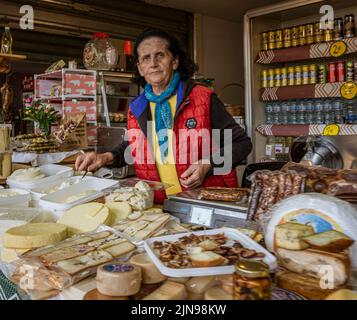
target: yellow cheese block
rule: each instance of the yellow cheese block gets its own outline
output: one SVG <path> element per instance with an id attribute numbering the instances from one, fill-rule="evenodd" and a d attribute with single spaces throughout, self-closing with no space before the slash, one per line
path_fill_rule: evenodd
<path id="1" fill-rule="evenodd" d="M 182 300 L 186 299 L 187 295 L 184 284 L 182 284 L 175 282 L 169 281 L 165 281 L 164 284 L 143 299 L 144 300 Z"/>
<path id="2" fill-rule="evenodd" d="M 20 255 L 21 255 L 31 250 L 29 249 L 16 249 L 6 248 L 4 247 L 1 251 L 1 259 L 4 263 L 5 262 L 9 263 L 18 259 Z"/>
<path id="3" fill-rule="evenodd" d="M 111 219 L 110 224 L 113 225 L 117 224 L 120 221 L 125 219 L 129 216 L 128 215 L 132 213 L 132 209 L 131 205 L 127 202 L 125 201 L 121 201 L 123 202 L 107 202 L 106 205 L 108 208 L 110 213 Z"/>
<path id="4" fill-rule="evenodd" d="M 276 226 L 275 233 L 276 241 L 276 245 L 280 248 L 292 250 L 303 250 L 309 247 L 309 245 L 301 240 L 302 237 L 309 236 L 315 233 L 312 226 L 296 223 L 288 222 L 283 224 Z"/>
<path id="5" fill-rule="evenodd" d="M 69 234 L 71 235 L 88 232 L 92 231 L 96 229 L 102 224 L 104 224 L 109 221 L 110 217 L 109 210 L 107 207 L 102 204 L 98 203 L 88 203 L 73 207 L 62 215 L 57 222 L 58 223 L 66 225 L 68 228 Z"/>
<path id="6" fill-rule="evenodd" d="M 56 223 L 32 223 L 12 228 L 6 231 L 4 235 L 4 246 L 8 248 L 23 249 L 29 249 L 36 248 L 52 244 L 59 242 L 63 240 L 67 237 L 67 228 L 65 225 Z"/>
<path id="7" fill-rule="evenodd" d="M 357 300 L 357 291 L 354 291 L 346 289 L 342 289 L 334 292 L 325 298 L 325 300 Z"/>

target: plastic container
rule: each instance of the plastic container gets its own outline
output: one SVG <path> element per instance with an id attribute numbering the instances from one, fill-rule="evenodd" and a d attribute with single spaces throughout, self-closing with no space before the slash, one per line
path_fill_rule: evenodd
<path id="1" fill-rule="evenodd" d="M 33 181 L 16 181 L 8 177 L 7 182 L 10 188 L 17 188 L 26 190 L 30 190 L 35 188 L 40 187 L 44 184 L 49 182 L 61 180 L 61 179 L 73 176 L 74 172 L 72 168 L 65 166 L 53 164 L 40 165 L 40 169 L 41 173 L 45 174 L 45 178 Z"/>
<path id="2" fill-rule="evenodd" d="M 166 267 L 156 255 L 151 247 L 152 243 L 156 241 L 162 241 L 173 242 L 184 236 L 187 236 L 191 234 L 200 235 L 212 235 L 220 233 L 224 233 L 230 240 L 238 240 L 245 248 L 252 249 L 265 254 L 263 261 L 269 266 L 271 272 L 277 268 L 277 261 L 275 257 L 260 245 L 250 238 L 239 231 L 231 228 L 221 228 L 195 232 L 183 233 L 153 238 L 148 239 L 144 241 L 144 248 L 160 272 L 165 275 L 171 277 L 188 277 L 203 276 L 216 275 L 233 274 L 235 271 L 235 265 L 213 267 L 195 268 L 191 268 L 175 269 Z"/>
<path id="3" fill-rule="evenodd" d="M 18 189 L 1 189 L 0 192 L 0 207 L 19 207 L 24 208 L 29 207 L 29 203 L 31 199 L 30 192 L 24 190 Z M 4 194 L 8 194 L 10 195 L 8 197 L 3 197 Z M 11 195 L 10 194 L 14 193 L 15 191 L 16 195 Z"/>

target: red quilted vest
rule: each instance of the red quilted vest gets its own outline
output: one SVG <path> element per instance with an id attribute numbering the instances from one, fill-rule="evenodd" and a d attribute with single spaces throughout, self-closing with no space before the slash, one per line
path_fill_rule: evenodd
<path id="1" fill-rule="evenodd" d="M 197 133 L 203 132 L 211 134 L 210 111 L 210 97 L 213 91 L 203 86 L 196 85 L 180 105 L 177 110 L 173 129 L 176 136 L 176 142 L 174 146 L 174 153 L 176 157 L 176 168 L 179 177 L 190 165 L 194 161 L 190 161 L 191 156 L 195 161 L 202 159 L 202 145 L 207 147 L 203 152 L 210 154 L 214 148 L 204 137 Z M 138 178 L 154 181 L 161 181 L 157 170 L 151 148 L 144 133 L 140 128 L 137 119 L 129 108 L 128 115 L 128 132 L 131 155 L 134 161 L 134 165 Z M 204 179 L 203 186 L 236 187 L 238 185 L 236 172 L 233 170 L 225 175 L 208 176 Z M 155 203 L 162 203 L 166 196 L 164 192 L 155 192 Z M 199 139 L 193 139 L 197 143 L 192 146 L 187 139 L 187 134 L 194 135 L 196 133 Z"/>

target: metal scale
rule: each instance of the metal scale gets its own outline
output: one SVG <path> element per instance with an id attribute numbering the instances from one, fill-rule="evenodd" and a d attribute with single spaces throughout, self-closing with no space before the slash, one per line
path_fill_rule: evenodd
<path id="1" fill-rule="evenodd" d="M 196 190 L 185 191 L 169 197 L 164 202 L 164 211 L 180 219 L 181 222 L 204 226 L 211 228 L 215 228 L 224 226 L 227 227 L 238 227 L 251 228 L 255 229 L 256 223 L 252 221 L 247 221 L 247 202 L 241 204 L 229 202 L 217 201 L 201 200 L 198 196 L 201 189 L 194 189 Z"/>

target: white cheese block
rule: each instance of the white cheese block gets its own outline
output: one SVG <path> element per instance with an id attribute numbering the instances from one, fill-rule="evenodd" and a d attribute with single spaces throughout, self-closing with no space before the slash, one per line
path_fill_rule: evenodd
<path id="1" fill-rule="evenodd" d="M 113 225 L 117 224 L 120 221 L 125 219 L 129 216 L 128 215 L 132 213 L 132 209 L 131 205 L 127 202 L 125 201 L 121 201 L 123 202 L 108 202 L 105 204 L 108 208 L 111 216 L 111 220 L 110 224 Z"/>
<path id="2" fill-rule="evenodd" d="M 164 284 L 147 296 L 142 300 L 185 300 L 187 296 L 187 292 L 186 291 L 185 286 L 186 285 L 175 282 L 169 281 L 165 281 Z"/>
<path id="3" fill-rule="evenodd" d="M 4 247 L 1 251 L 1 261 L 9 263 L 14 261 L 18 259 L 20 255 L 21 255 L 29 251 L 31 249 L 13 249 Z"/>
<path id="4" fill-rule="evenodd" d="M 65 225 L 56 223 L 32 223 L 12 228 L 6 231 L 4 235 L 4 246 L 8 248 L 29 249 L 36 248 L 52 244 L 59 242 L 63 240 L 67 237 L 67 228 Z"/>
<path id="5" fill-rule="evenodd" d="M 141 269 L 135 265 L 126 263 L 124 264 L 112 263 L 114 264 L 107 264 L 99 267 L 97 273 L 96 280 L 97 284 L 97 288 L 100 293 L 104 295 L 111 296 L 130 296 L 135 294 L 139 292 L 141 287 Z"/>
<path id="6" fill-rule="evenodd" d="M 289 222 L 276 226 L 275 235 L 276 243 L 278 247 L 293 250 L 302 250 L 307 248 L 310 246 L 306 242 L 302 241 L 302 237 L 313 235 L 315 233 L 313 227 L 307 225 L 291 222 Z"/>
<path id="7" fill-rule="evenodd" d="M 142 280 L 143 284 L 154 284 L 159 283 L 165 280 L 166 280 L 167 277 L 161 274 L 160 272 L 150 258 L 145 252 L 141 254 L 134 255 L 130 260 L 130 263 L 137 266 L 141 268 L 142 272 L 142 276 L 143 278 Z"/>
<path id="8" fill-rule="evenodd" d="M 322 194 L 316 193 L 307 193 L 289 197 L 281 201 L 272 208 L 272 216 L 266 228 L 265 235 L 265 242 L 269 251 L 275 251 L 277 248 L 275 238 L 275 229 L 277 225 L 287 222 L 294 222 L 311 225 L 316 233 L 319 233 L 331 230 L 335 230 L 344 233 L 355 241 L 353 245 L 348 250 L 350 257 L 352 268 L 357 268 L 357 210 L 349 203 L 340 199 Z"/>
<path id="9" fill-rule="evenodd" d="M 72 208 L 66 212 L 61 216 L 57 222 L 63 224 L 67 226 L 70 234 L 71 235 L 88 232 L 92 231 L 96 229 L 102 224 L 106 223 L 110 217 L 109 210 L 107 207 L 102 204 L 98 203 L 86 203 L 88 204 L 79 205 Z"/>
<path id="10" fill-rule="evenodd" d="M 210 288 L 205 292 L 204 296 L 204 300 L 233 300 L 233 295 L 232 295 L 228 293 L 220 286 L 215 286 Z"/>
<path id="11" fill-rule="evenodd" d="M 197 294 L 202 294 L 208 289 L 211 287 L 219 284 L 219 281 L 216 280 L 215 276 L 203 276 L 201 277 L 194 277 L 189 280 L 186 284 L 186 288 L 188 292 L 191 292 Z"/>

